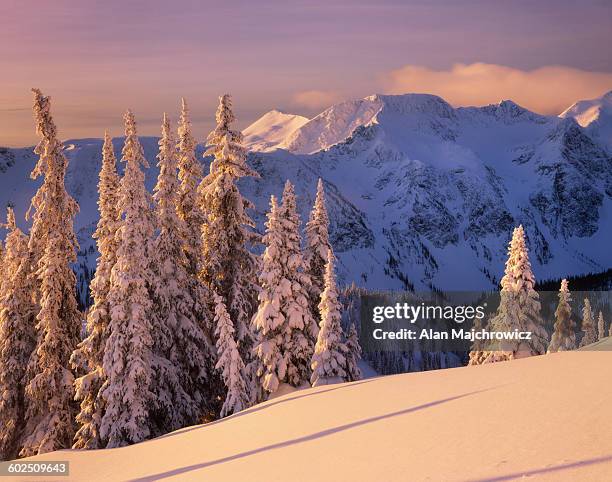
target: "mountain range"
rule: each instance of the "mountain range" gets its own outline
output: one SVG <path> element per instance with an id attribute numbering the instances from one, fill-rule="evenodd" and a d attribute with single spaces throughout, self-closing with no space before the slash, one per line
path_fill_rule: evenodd
<path id="1" fill-rule="evenodd" d="M 273 110 L 244 130 L 250 164 L 262 177 L 242 180 L 239 188 L 255 205 L 253 215 L 261 231 L 271 194 L 280 195 L 286 178 L 295 184 L 303 223 L 313 203 L 318 177 L 324 180 L 330 216 L 331 240 L 339 260 L 339 277 L 342 283 L 353 282 L 372 289 L 420 289 L 475 290 L 496 288 L 503 272 L 508 242 L 514 225 L 525 226 L 534 272 L 541 279 L 604 271 L 612 266 L 612 91 L 598 99 L 577 102 L 559 116 L 538 115 L 508 100 L 482 107 L 453 107 L 438 96 L 423 94 L 377 95 L 333 105 L 312 119 Z M 83 297 L 98 253 L 91 237 L 97 218 L 97 178 L 101 163 L 101 139 L 65 140 L 65 150 L 70 162 L 65 184 L 82 208 L 75 222 L 80 244 L 78 267 Z M 21 219 L 39 183 L 28 178 L 36 159 L 31 148 L 0 148 L 0 206 L 13 205 Z M 154 167 L 158 138 L 140 137 L 147 159 Z M 158 171 L 152 166 L 147 173 L 147 186 L 152 189 Z M 119 159 L 123 138 L 118 138 L 113 141 Z M 203 146 L 197 146 L 200 158 Z"/>

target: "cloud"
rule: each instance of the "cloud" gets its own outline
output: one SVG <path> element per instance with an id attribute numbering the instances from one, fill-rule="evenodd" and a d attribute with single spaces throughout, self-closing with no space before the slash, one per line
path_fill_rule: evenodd
<path id="1" fill-rule="evenodd" d="M 296 105 L 310 109 L 317 109 L 326 108 L 341 100 L 343 98 L 336 92 L 332 91 L 312 90 L 302 91 L 295 94 L 292 99 L 293 103 Z"/>
<path id="2" fill-rule="evenodd" d="M 429 93 L 438 95 L 454 105 L 484 105 L 498 102 L 505 99 L 510 99 L 523 106 L 543 114 L 558 114 L 578 100 L 598 97 L 612 89 L 612 73 L 592 72 L 561 66 L 546 66 L 527 71 L 501 65 L 481 63 L 456 64 L 449 70 L 433 70 L 426 67 L 408 65 L 382 75 L 382 83 L 387 93 Z"/>

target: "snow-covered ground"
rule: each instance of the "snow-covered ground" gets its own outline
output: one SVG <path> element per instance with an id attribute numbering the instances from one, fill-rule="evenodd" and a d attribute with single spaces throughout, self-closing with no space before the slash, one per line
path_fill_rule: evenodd
<path id="1" fill-rule="evenodd" d="M 348 384 L 327 386 L 290 393 L 218 422 L 184 429 L 157 439 L 126 448 L 84 452 L 68 451 L 50 453 L 27 460 L 70 460 L 71 481 L 168 480 L 205 481 L 476 481 L 535 480 L 610 481 L 612 471 L 612 353 L 599 351 L 561 353 L 496 364 L 374 378 Z"/>

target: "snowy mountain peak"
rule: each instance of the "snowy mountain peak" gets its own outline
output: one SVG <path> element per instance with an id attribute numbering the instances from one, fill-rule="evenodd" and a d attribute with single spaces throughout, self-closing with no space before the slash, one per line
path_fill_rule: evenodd
<path id="1" fill-rule="evenodd" d="M 599 97 L 594 99 L 577 101 L 560 115 L 561 118 L 572 118 L 581 126 L 585 128 L 590 136 L 600 141 L 612 152 L 612 90 Z"/>
<path id="2" fill-rule="evenodd" d="M 245 146 L 251 150 L 264 152 L 276 149 L 278 145 L 293 132 L 308 122 L 308 118 L 299 115 L 284 113 L 278 110 L 274 109 L 265 114 L 243 131 L 245 138 Z"/>

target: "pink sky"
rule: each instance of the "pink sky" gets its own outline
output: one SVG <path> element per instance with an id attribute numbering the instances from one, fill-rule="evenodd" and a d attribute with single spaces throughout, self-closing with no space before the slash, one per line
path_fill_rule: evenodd
<path id="1" fill-rule="evenodd" d="M 599 96 L 612 88 L 612 56 L 608 53 L 612 38 L 612 8 L 607 1 L 423 1 L 238 1 L 229 2 L 189 1 L 65 1 L 3 0 L 0 5 L 0 63 L 0 145 L 22 146 L 34 143 L 30 87 L 37 86 L 53 98 L 53 111 L 63 138 L 101 137 L 106 128 L 114 135 L 121 135 L 121 114 L 128 106 L 136 112 L 142 134 L 157 135 L 163 111 L 175 118 L 183 95 L 191 105 L 197 135 L 202 140 L 211 126 L 218 94 L 232 92 L 241 128 L 273 108 L 311 116 L 338 100 L 383 92 L 429 92 L 438 94 L 455 104 L 479 104 L 510 98 L 541 112 L 552 113 L 579 98 Z"/>

